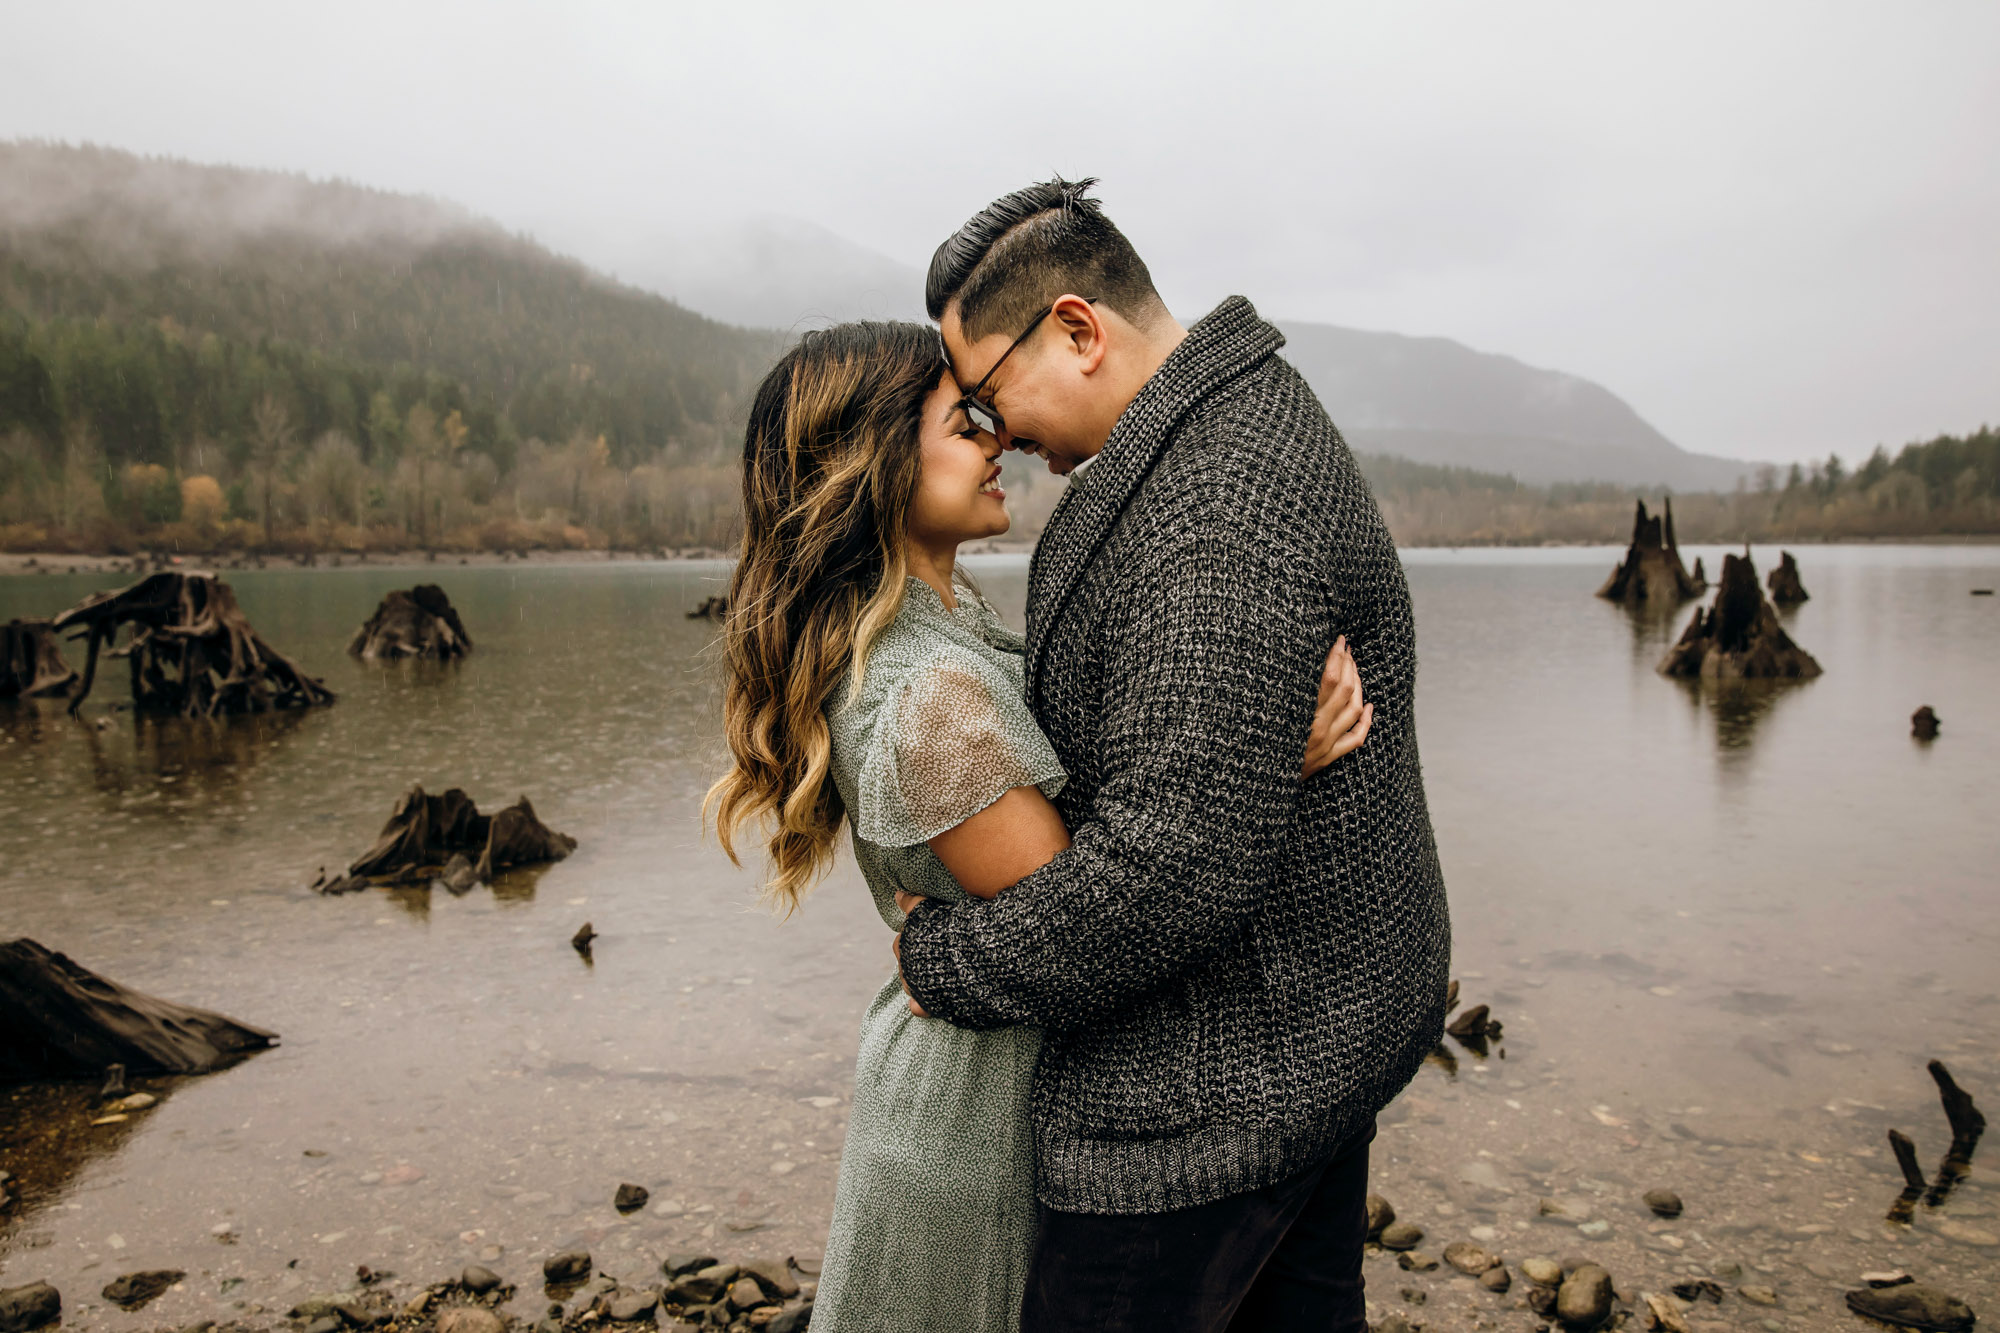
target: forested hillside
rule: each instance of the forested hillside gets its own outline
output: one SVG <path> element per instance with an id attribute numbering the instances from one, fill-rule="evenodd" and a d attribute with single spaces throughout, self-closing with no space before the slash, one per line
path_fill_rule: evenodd
<path id="1" fill-rule="evenodd" d="M 736 452 L 748 396 L 788 335 L 737 328 L 612 281 L 446 203 L 288 175 L 147 159 L 106 149 L 0 142 L 0 550 L 343 549 L 720 546 L 737 522 Z M 1868 458 L 1763 472 L 1732 493 L 1678 496 L 1675 514 L 1684 541 L 2000 533 L 2000 444 L 1986 428 Z M 1623 540 L 1635 491 L 1625 484 L 1530 485 L 1514 477 L 1366 452 L 1362 462 L 1399 541 L 1432 544 Z M 1423 384 L 1400 375 L 1329 381 L 1367 451 L 1369 427 L 1413 411 Z M 1492 403 L 1457 406 L 1469 423 L 1520 413 L 1522 367 L 1446 345 L 1435 355 L 1470 362 Z M 1017 538 L 1034 536 L 1062 489 L 1034 463 L 1009 465 Z M 1621 404 L 1596 390 L 1602 435 L 1637 457 L 1677 454 Z M 1305 327 L 1324 342 L 1338 333 L 1365 351 L 1387 337 Z"/>
<path id="2" fill-rule="evenodd" d="M 145 159 L 107 149 L 0 143 L 0 525 L 49 527 L 90 541 L 179 519 L 187 508 L 218 534 L 230 520 L 350 542 L 480 540 L 465 527 L 594 527 L 639 541 L 698 542 L 721 539 L 732 503 L 729 467 L 748 394 L 783 344 L 780 335 L 733 328 L 625 286 L 440 203 L 282 175 Z"/>
<path id="3" fill-rule="evenodd" d="M 1943 436 L 1892 452 L 1880 446 L 1857 468 L 1834 455 L 1809 465 L 1760 468 L 1755 478 L 1735 491 L 1675 494 L 1676 529 L 1683 543 L 2000 535 L 2000 433 L 1984 426 L 1963 437 Z M 1391 456 L 1363 454 L 1360 461 L 1398 542 L 1407 545 L 1518 544 L 1544 542 L 1623 542 L 1629 534 L 1633 499 L 1657 499 L 1659 493 L 1607 484 L 1532 486 L 1508 477 L 1459 468 L 1426 465 Z"/>

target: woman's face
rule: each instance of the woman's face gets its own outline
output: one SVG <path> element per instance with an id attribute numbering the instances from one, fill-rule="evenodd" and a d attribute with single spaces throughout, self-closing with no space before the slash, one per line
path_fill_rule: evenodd
<path id="1" fill-rule="evenodd" d="M 961 393 L 947 373 L 924 401 L 920 430 L 921 462 L 917 489 L 909 515 L 910 537 L 929 546 L 956 544 L 1006 533 L 1011 523 L 1005 508 L 1005 492 L 999 487 L 1001 446 L 996 438 L 973 428 L 962 409 L 955 407 Z"/>

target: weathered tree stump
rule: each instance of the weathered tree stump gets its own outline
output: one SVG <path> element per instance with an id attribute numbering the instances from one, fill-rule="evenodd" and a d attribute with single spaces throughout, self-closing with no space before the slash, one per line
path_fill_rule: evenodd
<path id="1" fill-rule="evenodd" d="M 54 696 L 64 694 L 78 678 L 62 657 L 59 644 L 51 622 L 47 620 L 14 620 L 0 626 L 0 699 L 9 698 Z"/>
<path id="2" fill-rule="evenodd" d="M 1719 679 L 1806 679 L 1821 674 L 1820 665 L 1788 637 L 1758 584 L 1755 567 L 1747 553 L 1743 556 L 1725 555 L 1718 594 L 1712 609 L 1697 609 L 1681 638 L 1660 662 L 1658 670 L 1669 677 Z"/>
<path id="3" fill-rule="evenodd" d="M 421 884 L 443 877 L 455 856 L 473 858 L 472 873 L 478 882 L 486 882 L 503 869 L 564 859 L 577 845 L 575 839 L 542 825 L 525 795 L 514 805 L 486 817 L 462 790 L 454 788 L 439 796 L 428 796 L 420 786 L 413 786 L 399 801 L 374 847 L 351 865 L 345 875 L 314 887 L 323 893 L 345 893 L 372 885 Z"/>
<path id="4" fill-rule="evenodd" d="M 1649 517 L 1643 500 L 1637 502 L 1633 536 L 1626 556 L 1596 595 L 1613 600 L 1631 603 L 1652 600 L 1685 600 L 1699 595 L 1705 586 L 1687 573 L 1681 561 L 1674 532 L 1670 498 L 1661 516 Z"/>
<path id="5" fill-rule="evenodd" d="M 108 1066 L 121 1065 L 133 1074 L 200 1073 L 220 1068 L 277 1042 L 277 1035 L 209 1011 L 185 1006 L 131 990 L 96 974 L 29 938 L 0 943 L 0 1083 L 60 1078 L 102 1078 Z"/>
<path id="6" fill-rule="evenodd" d="M 1971 1096 L 1958 1086 L 1945 1065 L 1934 1058 L 1926 1066 L 1939 1088 L 1943 1108 L 1952 1132 L 1952 1140 L 1925 1202 L 1933 1207 L 1941 1205 L 1959 1181 L 1969 1174 L 1972 1157 L 1986 1126 L 1985 1117 L 1976 1107 Z"/>
<path id="7" fill-rule="evenodd" d="M 96 594 L 54 618 L 55 631 L 81 627 L 88 642 L 83 678 L 72 694 L 70 712 L 76 713 L 93 686 L 100 649 L 116 640 L 120 626 L 132 625 L 131 641 L 109 653 L 129 659 L 134 708 L 197 718 L 329 705 L 336 695 L 255 634 L 229 586 L 211 574 L 173 571 L 153 574 L 122 590 Z"/>
<path id="8" fill-rule="evenodd" d="M 368 660 L 415 657 L 452 661 L 468 654 L 474 645 L 444 591 L 436 584 L 420 584 L 408 590 L 389 591 L 369 621 L 359 628 L 348 645 L 348 654 Z"/>
<path id="9" fill-rule="evenodd" d="M 692 619 L 705 618 L 721 622 L 726 616 L 728 609 L 728 600 L 726 596 L 708 596 L 696 609 L 687 613 L 687 618 Z"/>
<path id="10" fill-rule="evenodd" d="M 1781 551 L 1780 564 L 1768 575 L 1768 586 L 1772 601 L 1780 605 L 1795 605 L 1809 599 L 1809 595 L 1803 587 L 1794 557 L 1788 551 Z"/>
<path id="11" fill-rule="evenodd" d="M 1935 740 L 1939 734 L 1941 722 L 1931 706 L 1925 705 L 1919 707 L 1911 716 L 1912 734 L 1917 739 L 1927 741 Z"/>

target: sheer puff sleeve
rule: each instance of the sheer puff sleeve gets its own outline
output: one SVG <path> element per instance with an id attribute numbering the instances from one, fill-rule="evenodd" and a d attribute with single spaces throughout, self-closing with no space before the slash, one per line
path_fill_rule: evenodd
<path id="1" fill-rule="evenodd" d="M 1033 785 L 1053 799 L 1067 777 L 1016 685 L 1002 670 L 971 652 L 946 651 L 906 673 L 880 707 L 859 773 L 856 830 L 860 837 L 884 847 L 907 847 L 925 843 L 983 810 L 1010 789 Z"/>

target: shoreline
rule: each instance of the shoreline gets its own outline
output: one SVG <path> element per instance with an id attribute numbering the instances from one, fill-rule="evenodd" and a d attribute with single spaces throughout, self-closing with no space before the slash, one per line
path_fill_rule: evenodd
<path id="1" fill-rule="evenodd" d="M 563 566 L 638 563 L 733 562 L 734 550 L 699 546 L 646 551 L 600 548 L 514 552 L 507 550 L 290 553 L 194 552 L 181 554 L 39 551 L 0 552 L 0 576 L 114 572 L 140 573 L 168 569 L 220 572 L 266 569 L 418 569 L 430 567 Z M 1777 547 L 1865 546 L 1984 547 L 2000 545 L 2000 534 L 1934 534 L 1888 537 L 1797 538 L 1752 541 L 1752 546 Z M 1581 549 L 1617 548 L 1620 541 L 1542 541 L 1397 544 L 1398 551 Z M 986 541 L 960 552 L 966 556 L 1031 556 L 1034 541 Z M 1735 542 L 1688 539 L 1685 546 L 1734 546 Z"/>

